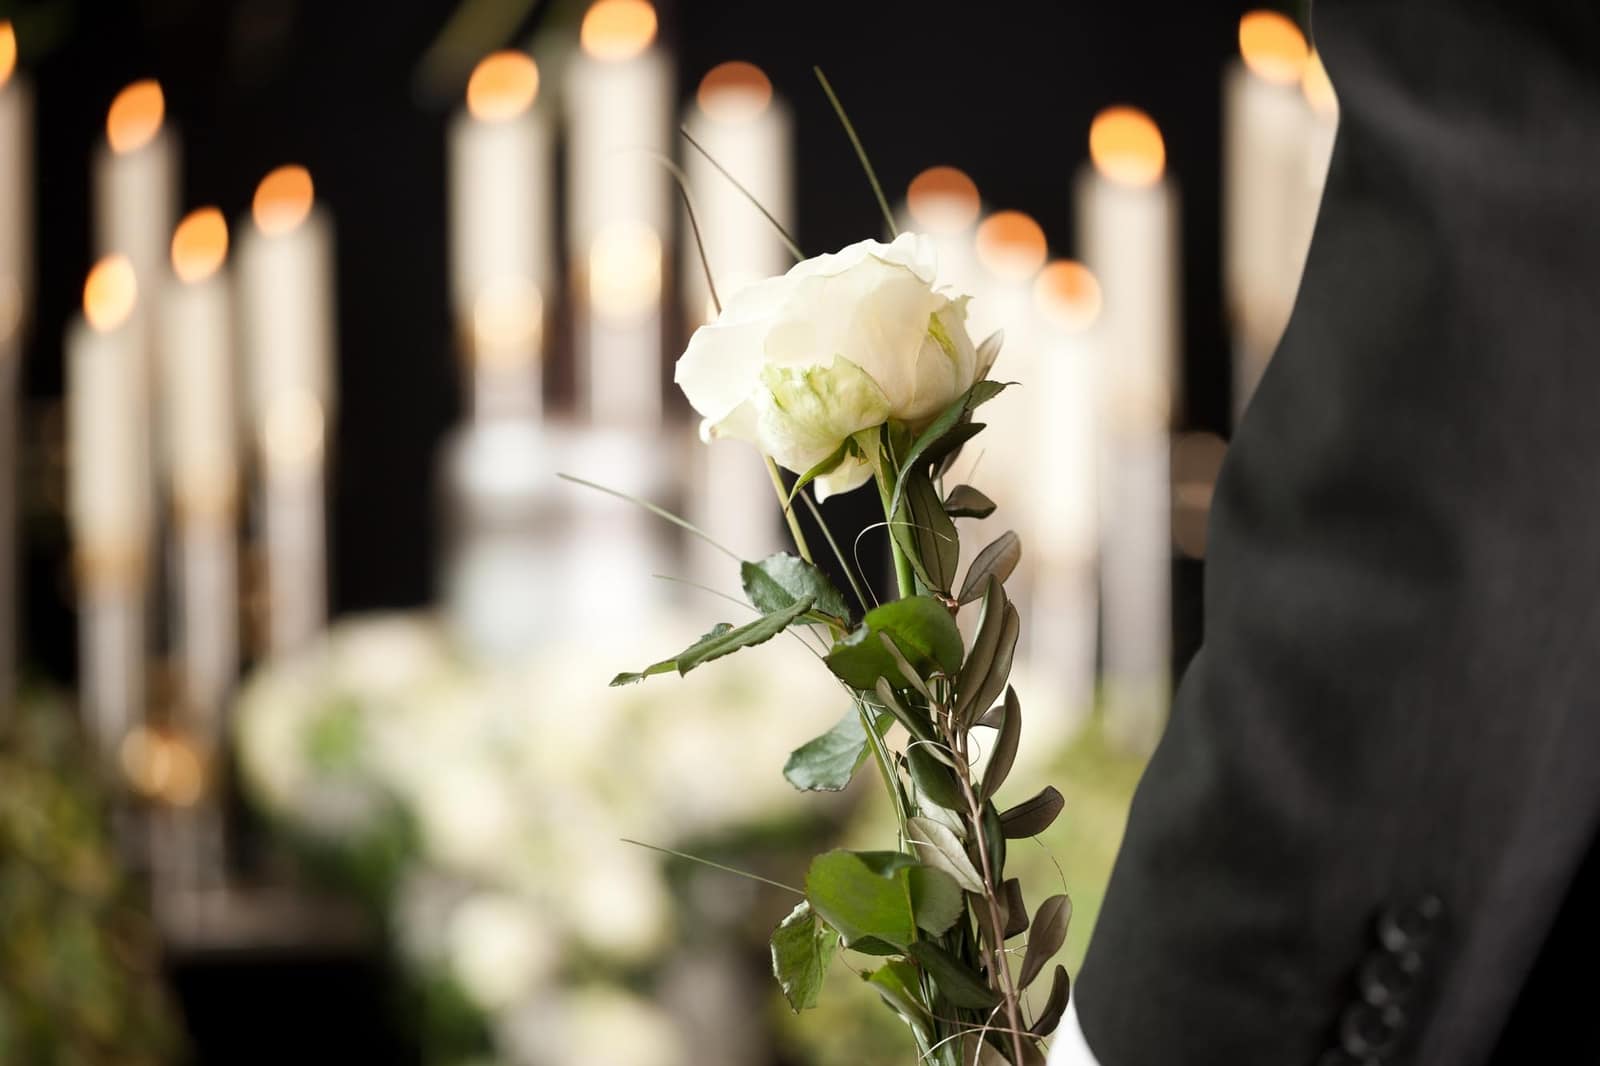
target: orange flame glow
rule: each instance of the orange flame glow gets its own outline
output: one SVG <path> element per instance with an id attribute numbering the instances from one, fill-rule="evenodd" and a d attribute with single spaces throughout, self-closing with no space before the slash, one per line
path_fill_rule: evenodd
<path id="1" fill-rule="evenodd" d="M 158 82 L 148 79 L 131 83 L 115 97 L 109 109 L 106 128 L 108 142 L 113 152 L 121 154 L 138 150 L 151 142 L 159 132 L 164 121 L 165 109 L 164 94 Z"/>
<path id="2" fill-rule="evenodd" d="M 961 170 L 950 166 L 935 166 L 922 171 L 910 184 L 907 191 L 907 207 L 913 221 L 918 227 L 934 233 L 956 233 L 966 230 L 977 219 L 980 209 L 979 191 L 971 178 Z"/>
<path id="3" fill-rule="evenodd" d="M 701 80 L 697 93 L 697 102 L 702 111 L 717 121 L 732 124 L 752 121 L 766 111 L 771 103 L 773 92 L 770 80 L 758 66 L 744 61 L 729 61 L 712 68 Z"/>
<path id="4" fill-rule="evenodd" d="M 258 186 L 253 201 L 252 212 L 257 228 L 265 235 L 278 235 L 287 233 L 298 227 L 309 214 L 314 200 L 314 187 L 308 171 L 300 165 L 284 165 L 272 171 L 264 177 Z"/>
<path id="5" fill-rule="evenodd" d="M 1133 186 L 1150 186 L 1159 181 L 1164 173 L 1166 156 L 1164 143 L 1159 128 L 1145 112 L 1133 107 L 1119 106 L 1105 109 L 1097 115 L 1091 126 L 1089 139 L 1091 159 L 1099 173 L 1113 182 Z"/>
<path id="6" fill-rule="evenodd" d="M 580 42 L 585 53 L 597 59 L 615 61 L 631 59 L 643 53 L 654 41 L 658 27 L 656 11 L 647 0 L 597 0 L 585 14 L 580 30 Z"/>
<path id="7" fill-rule="evenodd" d="M 192 212 L 181 221 L 175 230 L 171 244 L 171 260 L 175 274 L 182 282 L 191 283 L 201 281 L 215 274 L 226 258 L 229 242 L 227 225 L 221 211 L 215 207 L 203 207 Z"/>
<path id="8" fill-rule="evenodd" d="M 101 333 L 114 331 L 127 321 L 134 309 L 137 301 L 137 282 L 131 262 L 124 255 L 112 255 L 101 260 L 91 269 L 85 284 L 83 299 L 84 314 L 91 328 Z"/>
<path id="9" fill-rule="evenodd" d="M 1298 83 L 1307 64 L 1309 51 L 1306 38 L 1294 21 L 1276 11 L 1251 11 L 1241 18 L 1238 32 L 1240 53 L 1248 69 L 1255 75 L 1275 84 L 1292 85 Z"/>
<path id="10" fill-rule="evenodd" d="M 983 267 L 1005 281 L 1024 282 L 1032 278 L 1044 263 L 1047 256 L 1047 242 L 1042 229 L 1032 217 L 1020 211 L 1009 210 L 995 213 L 980 223 L 976 237 L 977 256 Z"/>
<path id="11" fill-rule="evenodd" d="M 494 53 L 481 60 L 473 71 L 468 83 L 466 96 L 468 111 L 476 119 L 487 122 L 504 121 L 517 117 L 528 110 L 536 98 L 540 83 L 538 67 L 532 58 L 523 52 L 508 50 Z"/>

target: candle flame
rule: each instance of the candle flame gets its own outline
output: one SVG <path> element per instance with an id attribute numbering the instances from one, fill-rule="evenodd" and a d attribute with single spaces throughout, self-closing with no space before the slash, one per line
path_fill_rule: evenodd
<path id="1" fill-rule="evenodd" d="M 753 121 L 768 109 L 771 103 L 773 92 L 770 80 L 758 66 L 745 61 L 729 61 L 712 68 L 701 80 L 697 93 L 697 101 L 701 110 L 716 121 L 731 124 Z"/>
<path id="2" fill-rule="evenodd" d="M 10 20 L 0 20 L 0 87 L 4 86 L 10 79 L 16 66 L 17 60 L 17 42 L 13 25 Z"/>
<path id="3" fill-rule="evenodd" d="M 269 469 L 278 471 L 301 469 L 319 459 L 323 452 L 325 425 L 324 409 L 316 397 L 306 390 L 293 390 L 285 393 L 274 400 L 267 409 L 262 425 L 262 449 Z"/>
<path id="4" fill-rule="evenodd" d="M 252 213 L 257 228 L 265 235 L 281 235 L 296 229 L 308 216 L 314 200 L 314 188 L 310 174 L 302 165 L 284 165 L 272 171 L 264 177 L 258 186 L 253 200 Z"/>
<path id="5" fill-rule="evenodd" d="M 1238 36 L 1240 53 L 1248 69 L 1255 75 L 1275 84 L 1294 85 L 1299 81 L 1307 63 L 1309 50 L 1306 38 L 1294 21 L 1279 12 L 1262 10 L 1246 13 L 1240 20 Z"/>
<path id="6" fill-rule="evenodd" d="M 1301 79 L 1302 92 L 1314 111 L 1323 115 L 1337 114 L 1338 106 L 1335 90 L 1319 54 L 1313 50 L 1310 54 Z"/>
<path id="7" fill-rule="evenodd" d="M 631 59 L 643 53 L 653 42 L 658 28 L 656 10 L 647 0 L 597 0 L 585 14 L 580 30 L 580 40 L 583 50 L 592 57 L 610 62 Z"/>
<path id="8" fill-rule="evenodd" d="M 150 143 L 160 131 L 164 120 L 165 110 L 164 94 L 158 82 L 150 78 L 131 83 L 115 97 L 108 111 L 106 129 L 108 142 L 113 152 L 119 154 L 133 152 Z"/>
<path id="9" fill-rule="evenodd" d="M 1095 275 L 1082 263 L 1071 260 L 1055 260 L 1045 267 L 1035 280 L 1033 292 L 1035 304 L 1048 321 L 1068 332 L 1080 332 L 1090 327 L 1098 316 L 1102 301 L 1101 288 Z"/>
<path id="10" fill-rule="evenodd" d="M 203 207 L 192 212 L 183 219 L 175 229 L 171 244 L 171 259 L 174 271 L 178 278 L 185 283 L 199 282 L 215 274 L 226 258 L 229 242 L 228 229 L 222 212 L 217 207 Z"/>
<path id="11" fill-rule="evenodd" d="M 1165 166 L 1165 147 L 1159 128 L 1144 111 L 1129 106 L 1115 106 L 1101 111 L 1092 122 L 1089 139 L 1091 159 L 1099 173 L 1115 183 L 1138 187 L 1154 185 L 1161 179 Z"/>
<path id="12" fill-rule="evenodd" d="M 126 322 L 133 312 L 137 301 L 137 283 L 133 267 L 126 256 L 112 255 L 102 259 L 93 266 L 86 280 L 83 298 L 84 315 L 92 329 L 102 333 L 114 331 Z"/>
<path id="13" fill-rule="evenodd" d="M 540 82 L 538 67 L 533 59 L 523 52 L 507 50 L 494 53 L 481 60 L 473 71 L 468 83 L 466 96 L 468 111 L 476 119 L 487 122 L 507 121 L 525 113 L 536 99 Z"/>
<path id="14" fill-rule="evenodd" d="M 204 790 L 204 770 L 198 753 L 192 743 L 181 736 L 166 733 L 142 725 L 134 727 L 124 738 L 119 750 L 121 764 L 129 784 L 141 795 L 178 807 L 190 807 L 199 800 Z"/>
<path id="15" fill-rule="evenodd" d="M 648 312 L 659 299 L 662 281 L 661 274 L 662 245 L 659 236 L 649 227 L 640 223 L 618 222 L 604 228 L 596 236 L 589 256 L 589 301 L 594 310 L 607 316 L 627 318 Z"/>
<path id="16" fill-rule="evenodd" d="M 1026 282 L 1036 274 L 1047 258 L 1047 242 L 1042 229 L 1032 217 L 1020 211 L 1008 210 L 995 213 L 981 223 L 976 234 L 976 250 L 979 261 L 984 268 L 1003 280 L 1016 283 Z"/>
<path id="17" fill-rule="evenodd" d="M 952 234 L 967 230 L 977 218 L 980 210 L 980 200 L 977 186 L 966 173 L 952 166 L 934 166 L 923 171 L 912 180 L 907 191 L 907 206 L 912 219 L 919 228 L 936 233 Z"/>

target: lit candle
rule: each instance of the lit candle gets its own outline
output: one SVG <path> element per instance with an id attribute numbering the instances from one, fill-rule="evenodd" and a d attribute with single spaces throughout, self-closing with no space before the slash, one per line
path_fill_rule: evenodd
<path id="1" fill-rule="evenodd" d="M 1040 272 L 1032 289 L 1041 335 L 1036 372 L 1024 390 L 1030 402 L 1034 477 L 1028 495 L 1033 570 L 1030 651 L 1035 662 L 1051 669 L 1062 683 L 1073 712 L 1092 707 L 1098 631 L 1097 546 L 1097 415 L 1095 404 L 1094 326 L 1101 307 L 1101 288 L 1092 273 L 1080 263 L 1059 259 Z"/>
<path id="2" fill-rule="evenodd" d="M 1158 128 L 1143 111 L 1119 106 L 1097 115 L 1090 132 L 1092 167 L 1079 176 L 1077 192 L 1077 218 L 1084 262 L 1100 280 L 1102 294 L 1096 391 L 1100 427 L 1102 656 L 1107 726 L 1115 740 L 1133 751 L 1151 751 L 1164 725 L 1170 695 L 1171 619 L 1169 429 L 1177 396 L 1177 192 L 1165 175 L 1165 148 Z"/>
<path id="3" fill-rule="evenodd" d="M 729 61 L 712 68 L 701 81 L 694 101 L 686 110 L 683 122 L 691 137 L 787 230 L 793 231 L 791 117 L 763 71 L 748 62 Z M 725 302 L 747 284 L 784 273 L 794 261 L 780 234 L 730 179 L 716 169 L 701 151 L 686 150 L 685 170 L 708 263 L 719 299 Z M 783 548 L 782 522 L 776 507 L 752 506 L 752 502 L 771 498 L 772 490 L 766 464 L 756 452 L 735 442 L 702 443 L 690 441 L 693 474 L 691 513 L 696 524 L 746 558 L 759 558 Z M 693 327 L 715 316 L 699 250 L 685 219 L 682 231 L 680 276 L 686 323 Z M 730 574 L 727 557 L 696 538 L 690 546 L 691 568 L 700 584 L 725 587 Z"/>
<path id="4" fill-rule="evenodd" d="M 1318 214 L 1333 150 L 1338 121 L 1338 103 L 1334 89 L 1319 55 L 1314 50 L 1306 63 L 1301 82 L 1301 90 L 1311 112 L 1297 194 L 1294 198 L 1297 210 L 1291 226 L 1294 236 L 1291 252 L 1291 268 L 1297 279 L 1301 276 Z"/>
<path id="5" fill-rule="evenodd" d="M 568 146 L 569 242 L 583 290 L 583 308 L 579 315 L 578 376 L 583 409 L 594 424 L 649 432 L 660 426 L 663 400 L 661 330 L 664 244 L 670 225 L 669 175 L 658 157 L 670 156 L 668 131 L 674 78 L 666 55 L 653 45 L 657 28 L 655 9 L 645 0 L 597 0 L 585 14 L 580 37 L 582 52 L 571 59 L 565 87 L 570 133 Z"/>
<path id="6" fill-rule="evenodd" d="M 522 52 L 504 51 L 485 57 L 474 70 L 468 84 L 465 109 L 453 118 L 449 132 L 450 227 L 453 305 L 471 376 L 475 415 L 537 415 L 541 407 L 540 360 L 545 311 L 552 289 L 551 177 L 552 138 L 548 114 L 536 105 L 540 74 L 532 58 Z"/>
<path id="7" fill-rule="evenodd" d="M 966 173 L 952 166 L 938 165 L 923 170 L 909 184 L 904 205 L 896 214 L 898 228 L 928 235 L 934 242 L 939 260 L 938 284 L 957 293 L 972 295 L 980 289 L 982 273 L 978 265 L 975 246 L 976 226 L 982 208 L 977 186 Z"/>
<path id="8" fill-rule="evenodd" d="M 985 406 L 982 420 L 989 427 L 972 449 L 975 460 L 981 455 L 980 487 L 1000 505 L 995 515 L 974 526 L 980 533 L 963 538 L 975 551 L 1008 528 L 1023 533 L 1029 496 L 1038 489 L 1039 468 L 1033 442 L 1030 395 L 1036 375 L 1039 335 L 1030 286 L 1049 254 L 1044 232 L 1035 220 L 1021 211 L 1008 210 L 989 215 L 976 230 L 975 251 L 979 272 L 969 309 L 969 330 L 977 343 L 995 331 L 1003 331 L 1004 341 L 990 376 L 997 381 L 1021 383 L 1022 387 L 1007 389 Z M 1024 552 L 1024 564 L 1031 565 L 1030 553 Z"/>
<path id="9" fill-rule="evenodd" d="M 211 206 L 191 213 L 179 224 L 170 243 L 173 274 L 162 295 L 158 358 L 162 413 L 168 428 L 165 438 L 165 467 L 175 511 L 178 646 L 188 724 L 209 755 L 216 755 L 221 738 L 220 715 L 237 671 L 238 611 L 236 532 L 238 469 L 231 299 L 223 267 L 228 247 L 228 230 L 221 211 Z"/>
<path id="10" fill-rule="evenodd" d="M 250 421 L 263 468 L 262 518 L 267 572 L 268 648 L 274 654 L 291 653 L 303 647 L 321 631 L 326 621 L 325 434 L 335 415 L 332 226 L 326 214 L 315 201 L 311 178 L 302 166 L 284 166 L 266 175 L 255 192 L 251 220 L 241 228 L 238 253 L 238 281 L 250 401 Z"/>
<path id="11" fill-rule="evenodd" d="M 100 255 L 121 254 L 129 257 L 141 288 L 150 293 L 157 292 L 166 273 L 168 240 L 173 229 L 179 200 L 177 138 L 165 125 L 165 97 L 159 84 L 154 80 L 141 80 L 126 86 L 114 99 L 108 111 L 105 140 L 98 146 L 94 164 L 94 243 Z"/>
<path id="12" fill-rule="evenodd" d="M 791 183 L 791 120 L 783 101 L 775 97 L 770 81 L 761 69 L 747 62 L 729 61 L 712 68 L 701 81 L 694 101 L 684 115 L 685 130 L 787 231 L 794 229 Z M 717 295 L 724 301 L 751 282 L 784 273 L 794 261 L 780 234 L 740 190 L 699 151 L 688 150 L 684 166 Z M 709 319 L 714 312 L 705 283 L 705 269 L 685 219 L 680 268 L 686 320 L 692 327 Z"/>
<path id="13" fill-rule="evenodd" d="M 68 432 L 70 473 L 68 499 L 80 591 L 81 695 L 86 726 L 102 758 L 112 765 L 123 736 L 142 717 L 144 696 L 145 580 L 151 531 L 149 431 L 143 358 L 144 333 L 134 320 L 138 289 L 133 267 L 125 256 L 103 258 L 90 273 L 84 291 L 84 312 L 70 324 L 66 335 Z"/>
<path id="14" fill-rule="evenodd" d="M 16 614 L 18 591 L 16 576 L 16 485 L 21 343 L 31 298 L 32 261 L 31 94 L 27 83 L 17 72 L 17 41 L 11 22 L 0 19 L 0 722 L 4 719 L 15 695 L 17 643 Z"/>
<path id="15" fill-rule="evenodd" d="M 1224 279 L 1227 303 L 1235 331 L 1234 418 L 1241 413 L 1287 323 L 1298 286 L 1307 236 L 1302 218 L 1315 211 L 1314 201 L 1309 205 L 1305 172 L 1310 113 L 1299 87 L 1309 54 L 1305 38 L 1293 21 L 1277 12 L 1253 11 L 1242 17 L 1238 33 L 1240 56 L 1230 62 L 1224 77 Z"/>

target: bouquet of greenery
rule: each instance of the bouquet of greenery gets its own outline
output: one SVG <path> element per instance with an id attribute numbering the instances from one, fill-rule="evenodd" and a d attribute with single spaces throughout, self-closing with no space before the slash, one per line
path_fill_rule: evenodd
<path id="1" fill-rule="evenodd" d="M 783 772 L 801 790 L 841 790 L 865 762 L 872 761 L 898 817 L 894 848 L 878 851 L 832 850 L 812 860 L 799 903 L 772 935 L 773 972 L 795 1011 L 815 1005 L 825 971 L 841 948 L 879 960 L 861 974 L 910 1028 L 922 1059 L 948 1065 L 1004 1059 L 1017 1066 L 1044 1062 L 1040 1041 L 1056 1028 L 1068 1002 L 1066 969 L 1054 966 L 1044 1007 L 1029 1019 L 1023 991 L 1042 976 L 1064 941 L 1072 907 L 1065 894 L 1050 896 L 1029 914 L 1019 880 L 1006 875 L 1008 841 L 1036 836 L 1055 820 L 1064 802 L 1054 787 L 1005 806 L 998 797 L 1019 750 L 1021 703 L 1008 681 L 1021 623 L 1004 585 L 1020 559 L 1020 540 L 1009 531 L 976 553 L 963 573 L 957 519 L 987 517 L 995 506 L 977 487 L 943 484 L 958 453 L 982 431 L 978 409 L 1008 386 L 988 379 L 1002 337 L 975 344 L 966 329 L 966 299 L 938 290 L 932 242 L 906 233 L 888 243 L 871 240 L 797 263 L 788 273 L 741 289 L 693 337 L 677 365 L 676 380 L 703 419 L 704 437 L 748 440 L 765 455 L 799 553 L 740 563 L 743 590 L 759 617 L 742 625 L 721 624 L 677 655 L 612 680 L 616 686 L 672 671 L 681 675 L 787 631 L 808 644 L 849 695 L 851 708 L 834 728 L 793 752 Z M 870 482 L 876 483 L 895 561 L 899 598 L 874 605 L 807 492 L 814 485 L 820 499 Z M 792 506 L 798 501 L 812 510 L 854 593 L 853 604 L 815 564 Z M 858 139 L 821 72 L 817 72 L 865 167 L 893 233 L 893 219 Z M 956 615 L 968 603 L 982 611 L 968 643 Z M 799 476 L 785 489 L 779 466 Z"/>

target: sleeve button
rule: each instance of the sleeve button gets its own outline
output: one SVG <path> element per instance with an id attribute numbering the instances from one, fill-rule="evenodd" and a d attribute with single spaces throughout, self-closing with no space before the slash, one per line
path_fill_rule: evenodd
<path id="1" fill-rule="evenodd" d="M 1382 1055 L 1392 1049 L 1404 1024 L 1404 1015 L 1395 1005 L 1379 1008 L 1359 1004 L 1346 1012 L 1340 1029 L 1341 1043 L 1344 1051 L 1358 1060 Z"/>
<path id="2" fill-rule="evenodd" d="M 1375 1007 L 1382 1007 L 1402 1001 L 1411 991 L 1422 968 L 1422 957 L 1414 951 L 1372 955 L 1362 967 L 1358 980 L 1362 1000 Z"/>

